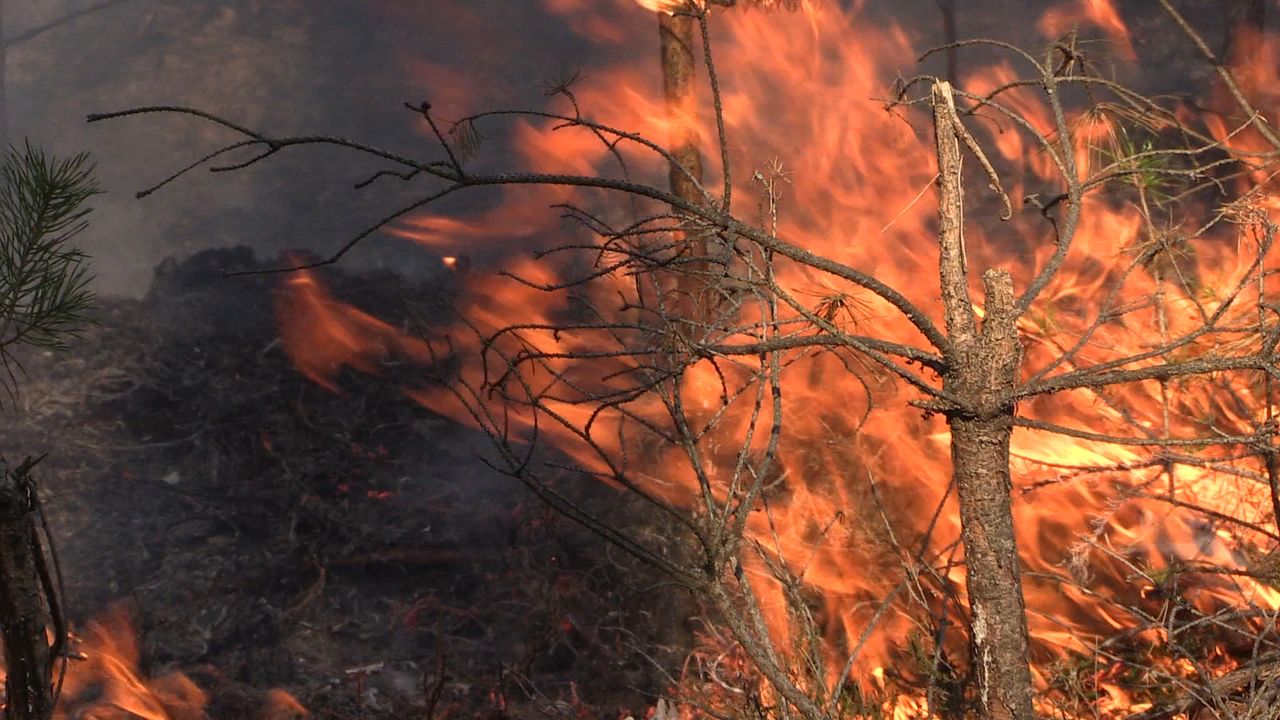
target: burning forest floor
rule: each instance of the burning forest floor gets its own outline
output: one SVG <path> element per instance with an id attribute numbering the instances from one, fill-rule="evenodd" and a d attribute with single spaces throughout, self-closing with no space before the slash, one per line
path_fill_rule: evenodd
<path id="1" fill-rule="evenodd" d="M 179 670 L 210 696 L 206 711 L 212 718 L 289 717 L 289 703 L 270 702 L 269 688 L 284 688 L 320 716 L 339 718 L 407 717 L 561 717 L 642 715 L 670 685 L 688 648 L 691 609 L 650 570 L 546 510 L 529 492 L 482 464 L 485 439 L 406 400 L 389 379 L 406 370 L 388 362 L 380 378 L 351 373 L 342 375 L 343 392 L 331 392 L 299 376 L 280 349 L 271 308 L 279 276 L 221 277 L 220 270 L 247 269 L 260 262 L 242 248 L 202 252 L 184 263 L 164 262 L 145 301 L 102 300 L 96 324 L 64 354 L 28 354 L 18 403 L 5 409 L 0 445 L 11 461 L 48 452 L 37 473 L 65 578 L 68 616 L 83 638 L 110 634 L 129 656 L 129 616 L 136 624 L 144 678 Z M 450 280 L 413 288 L 391 275 L 327 273 L 336 291 L 389 318 L 405 316 L 403 297 L 444 299 Z M 598 483 L 566 479 L 565 492 L 603 515 L 644 512 Z M 63 704 L 114 702 L 98 677 Z M 162 700 L 169 717 L 200 717 L 197 700 Z"/>

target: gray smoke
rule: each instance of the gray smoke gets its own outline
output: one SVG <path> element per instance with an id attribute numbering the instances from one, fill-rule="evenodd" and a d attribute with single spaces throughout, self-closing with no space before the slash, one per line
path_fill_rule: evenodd
<path id="1" fill-rule="evenodd" d="M 413 190 L 391 181 L 361 193 L 350 186 L 380 166 L 354 154 L 319 148 L 295 151 L 235 174 L 195 173 L 143 201 L 133 193 L 234 136 L 193 118 L 148 116 L 88 125 L 85 115 L 145 104 L 195 105 L 256 129 L 346 135 L 419 157 L 433 157 L 435 149 L 403 102 L 430 99 L 443 118 L 487 108 L 541 105 L 541 83 L 565 72 L 632 54 L 655 64 L 656 32 L 650 23 L 637 23 L 634 37 L 594 42 L 547 6 L 567 4 L 524 0 L 43 0 L 3 3 L 5 36 L 23 38 L 9 47 L 6 80 L 9 141 L 28 139 L 59 155 L 91 151 L 107 194 L 97 199 L 93 225 L 80 242 L 92 254 L 100 292 L 136 297 L 145 293 L 157 261 L 169 256 L 184 257 L 205 248 L 245 244 L 269 259 L 283 248 L 306 248 L 323 255 L 405 201 Z M 1050 2 L 987 1 L 961 4 L 959 36 L 987 36 L 1036 43 L 1035 20 Z M 349 267 L 390 266 L 409 273 L 438 269 L 435 257 L 403 240 L 378 235 L 350 257 Z M 888 11 L 909 19 L 908 28 L 920 49 L 941 41 L 941 24 L 934 0 L 869 1 L 866 22 L 882 22 Z M 1140 53 L 1189 52 L 1145 2 L 1122 1 Z M 474 194 L 442 209 L 464 212 L 487 200 Z M 1212 24 L 1221 15 L 1199 0 L 1190 3 Z M 490 138 L 489 152 L 501 158 L 503 138 Z M 629 4 L 631 0 L 586 0 L 587 8 L 602 3 Z"/>

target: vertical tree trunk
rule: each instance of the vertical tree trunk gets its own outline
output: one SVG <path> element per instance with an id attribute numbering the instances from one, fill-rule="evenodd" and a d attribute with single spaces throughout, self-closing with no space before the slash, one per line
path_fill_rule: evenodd
<path id="1" fill-rule="evenodd" d="M 949 342 L 943 388 L 955 404 L 946 410 L 951 434 L 953 470 L 961 516 L 969 604 L 972 617 L 971 645 L 982 717 L 994 720 L 1031 720 L 1033 716 L 1031 676 L 1027 658 L 1028 638 L 1012 512 L 1009 454 L 1014 409 L 1010 397 L 1018 379 L 1021 357 L 1011 276 L 1007 271 L 988 270 L 984 275 L 985 302 L 983 323 L 979 329 L 969 294 L 963 232 L 960 125 L 949 82 L 939 82 L 932 93 L 939 172 L 939 225 L 941 290 Z"/>
<path id="2" fill-rule="evenodd" d="M 1004 400 L 1015 387 L 1021 352 L 1014 323 L 1012 281 L 1007 272 L 990 271 L 983 277 L 986 288 L 985 317 L 979 337 L 956 350 L 956 364 L 943 386 L 968 406 L 949 416 L 954 477 L 960 509 L 969 601 L 971 613 L 973 659 L 984 716 L 996 720 L 1032 718 L 1031 689 L 1025 609 L 1012 513 L 1009 456 L 1014 408 Z"/>
<path id="3" fill-rule="evenodd" d="M 3 640 L 7 675 L 5 683 L 7 720 L 47 720 L 52 710 L 52 673 L 51 650 L 47 638 L 50 617 L 45 602 L 39 571 L 42 560 L 35 556 L 40 550 L 35 522 L 33 501 L 25 470 L 21 467 L 11 472 L 6 468 L 0 482 L 0 636 Z"/>
<path id="4" fill-rule="evenodd" d="M 694 19 L 686 15 L 674 15 L 659 11 L 658 16 L 664 93 L 671 130 L 668 140 L 669 149 L 679 165 L 672 163 L 668 173 L 672 193 L 691 202 L 698 202 L 701 197 L 693 181 L 702 182 L 702 167 L 696 123 L 697 110 L 695 80 L 695 65 L 693 53 Z M 679 169 L 682 165 L 688 176 Z"/>
<path id="5" fill-rule="evenodd" d="M 673 157 L 669 170 L 670 189 L 673 194 L 690 203 L 701 203 L 703 197 L 695 184 L 702 181 L 702 165 L 696 121 L 697 109 L 693 47 L 695 20 L 688 15 L 658 12 L 662 74 L 669 127 L 668 148 Z M 703 301 L 701 289 L 707 279 L 698 277 L 698 273 L 706 269 L 706 262 L 695 261 L 684 266 L 686 272 L 679 275 L 679 286 L 682 297 L 679 304 L 687 315 L 698 316 Z M 695 258 L 707 258 L 708 246 L 705 237 L 689 241 L 688 253 Z"/>

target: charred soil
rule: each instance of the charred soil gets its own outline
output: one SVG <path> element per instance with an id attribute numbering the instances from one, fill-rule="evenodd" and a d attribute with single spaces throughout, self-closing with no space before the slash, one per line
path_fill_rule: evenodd
<path id="1" fill-rule="evenodd" d="M 601 716 L 643 712 L 673 681 L 689 645 L 690 606 L 656 574 L 540 505 L 525 489 L 484 465 L 485 438 L 405 399 L 393 379 L 419 370 L 389 357 L 375 376 L 344 372 L 338 393 L 311 383 L 292 369 L 276 338 L 272 307 L 280 275 L 223 278 L 222 271 L 260 267 L 251 250 L 210 250 L 183 261 L 162 263 L 146 300 L 103 300 L 96 324 L 64 354 L 30 353 L 20 397 L 3 410 L 0 447 L 10 458 L 49 452 L 38 475 L 66 579 L 68 611 L 74 626 L 111 607 L 124 608 L 136 621 L 145 675 L 180 669 L 210 694 L 210 716 L 232 719 L 254 715 L 269 687 L 284 687 L 309 707 L 334 717 L 400 717 L 429 710 L 437 717 Z M 450 279 L 412 288 L 390 274 L 350 275 L 326 273 L 336 292 L 386 317 L 409 321 L 404 297 L 447 303 Z M 658 521 L 635 524 L 645 510 L 588 478 L 565 476 L 561 490 L 596 511 L 661 534 Z"/>

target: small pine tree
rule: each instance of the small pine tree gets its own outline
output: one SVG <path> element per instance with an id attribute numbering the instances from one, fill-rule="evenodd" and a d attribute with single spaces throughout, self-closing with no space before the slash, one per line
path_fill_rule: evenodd
<path id="1" fill-rule="evenodd" d="M 87 226 L 88 199 L 99 192 L 88 156 L 82 153 L 64 161 L 50 158 L 37 148 L 25 143 L 22 149 L 11 147 L 0 167 L 0 365 L 4 370 L 0 383 L 11 395 L 17 390 L 17 372 L 21 369 L 13 354 L 20 345 L 62 350 L 67 340 L 76 336 L 83 326 L 93 299 L 85 254 L 70 244 L 73 238 Z"/>
<path id="2" fill-rule="evenodd" d="M 0 382 L 11 396 L 17 392 L 17 373 L 22 369 L 13 352 L 22 345 L 60 350 L 81 329 L 93 300 L 85 254 L 69 243 L 87 224 L 87 200 L 98 192 L 87 155 L 81 154 L 67 160 L 51 159 L 26 143 L 22 149 L 10 148 L 0 168 L 0 368 Z M 54 709 L 53 669 L 66 635 L 59 605 L 36 518 L 40 511 L 29 469 L 39 460 L 28 459 L 12 469 L 0 454 L 0 640 L 5 656 L 4 703 L 0 705 L 0 714 L 12 720 L 48 720 Z M 55 628 L 54 645 L 49 645 L 48 630 Z"/>

